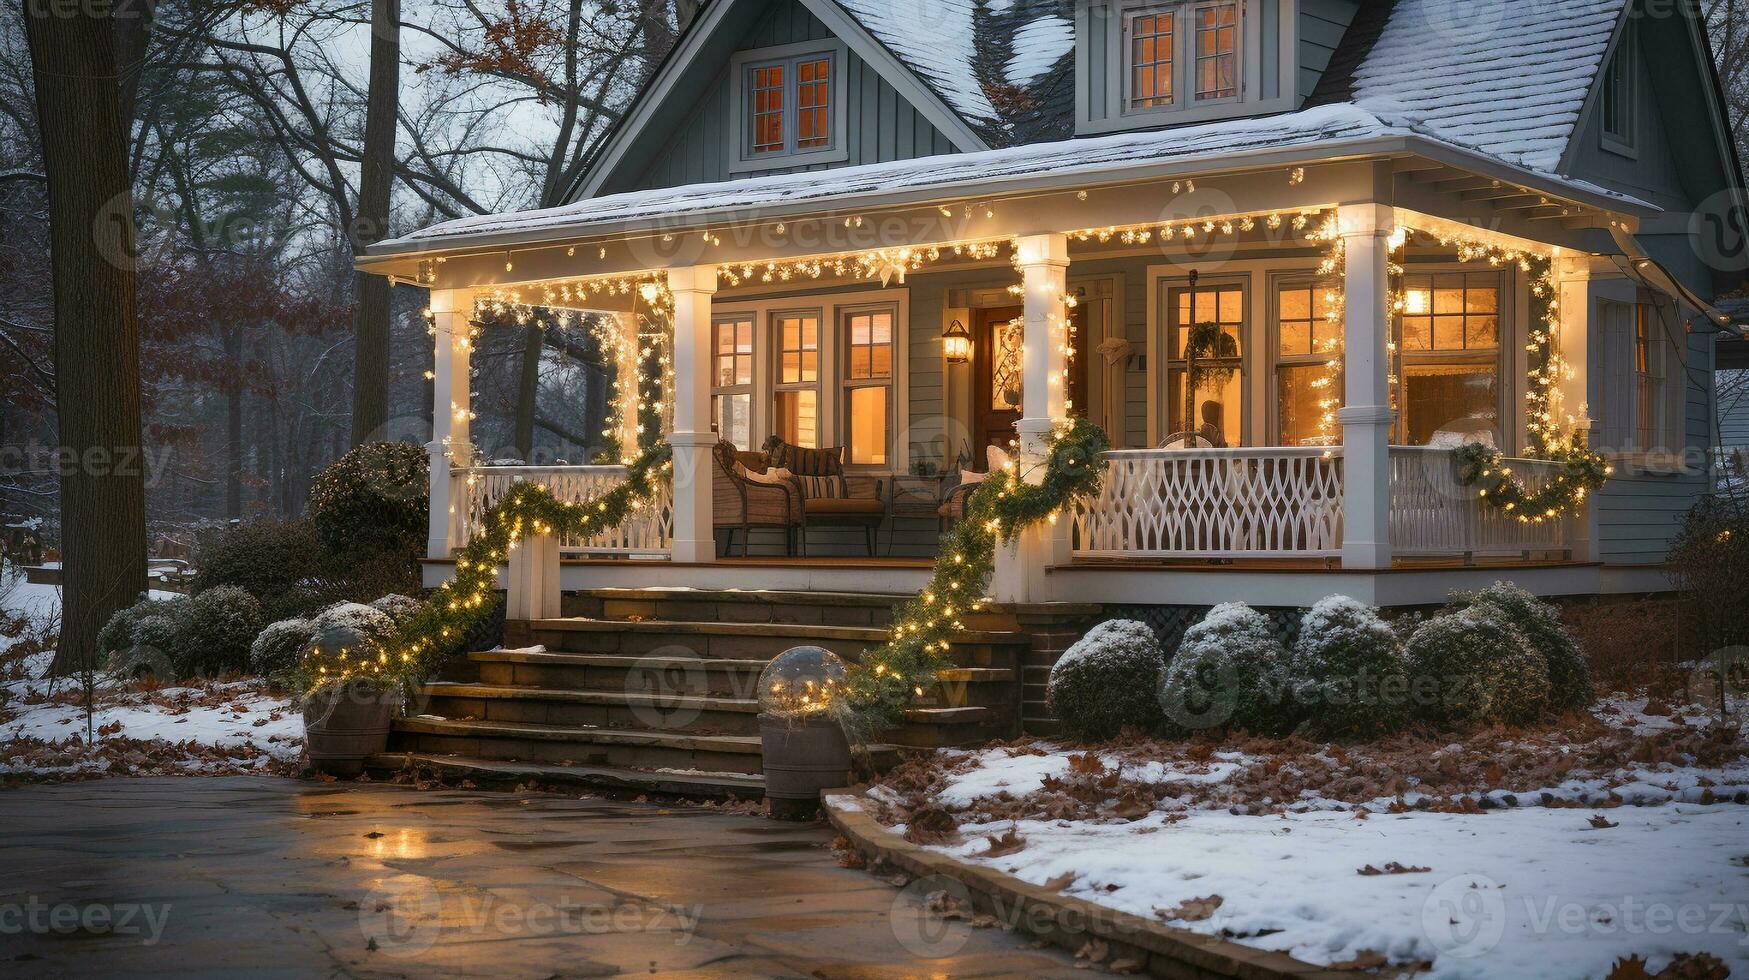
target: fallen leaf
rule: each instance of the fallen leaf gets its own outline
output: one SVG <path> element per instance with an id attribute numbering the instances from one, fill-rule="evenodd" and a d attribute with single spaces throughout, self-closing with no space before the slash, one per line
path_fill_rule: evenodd
<path id="1" fill-rule="evenodd" d="M 1015 828 L 1011 827 L 1005 834 L 988 838 L 989 846 L 984 856 L 991 857 L 1000 857 L 1015 853 L 1025 848 L 1026 840 L 1018 834 Z"/>
<path id="2" fill-rule="evenodd" d="M 1651 980 L 1651 976 L 1646 969 L 1646 960 L 1637 954 L 1632 954 L 1615 962 L 1610 972 L 1607 976 L 1607 980 Z"/>
<path id="3" fill-rule="evenodd" d="M 1589 822 L 1590 826 L 1596 829 L 1604 829 L 1613 828 L 1620 825 L 1616 822 L 1612 822 L 1608 820 L 1600 814 L 1596 814 L 1589 818 Z"/>
<path id="4" fill-rule="evenodd" d="M 1395 861 L 1385 863 L 1382 869 L 1369 864 L 1357 870 L 1358 875 L 1367 876 L 1424 873 L 1431 871 L 1430 867 L 1420 866 L 1407 866 Z"/>
<path id="5" fill-rule="evenodd" d="M 1053 891 L 1060 891 L 1072 885 L 1079 876 L 1077 872 L 1070 871 L 1049 879 L 1041 887 Z"/>
<path id="6" fill-rule="evenodd" d="M 1155 908 L 1153 913 L 1164 921 L 1205 921 L 1225 902 L 1221 895 L 1211 895 L 1205 897 L 1188 899 L 1171 908 Z"/>

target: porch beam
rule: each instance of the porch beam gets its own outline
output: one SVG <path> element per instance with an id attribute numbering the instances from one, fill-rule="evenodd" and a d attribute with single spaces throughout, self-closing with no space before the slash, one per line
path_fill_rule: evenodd
<path id="1" fill-rule="evenodd" d="M 427 555 L 431 558 L 446 558 L 463 543 L 458 540 L 461 510 L 467 506 L 458 480 L 452 476 L 452 465 L 467 466 L 472 460 L 471 427 L 471 321 L 474 294 L 466 289 L 432 289 L 429 296 L 434 350 L 433 383 L 432 440 L 427 444 L 429 467 L 429 514 Z"/>
<path id="2" fill-rule="evenodd" d="M 1337 414 L 1343 430 L 1344 508 L 1341 558 L 1344 569 L 1388 568 L 1392 564 L 1389 531 L 1390 487 L 1389 433 L 1393 414 L 1390 407 L 1386 343 L 1388 318 L 1388 239 L 1396 222 L 1392 207 L 1374 203 L 1342 204 L 1337 215 L 1345 250 L 1344 293 L 1344 405 Z"/>
<path id="3" fill-rule="evenodd" d="M 667 437 L 673 449 L 673 561 L 706 563 L 715 559 L 711 474 L 711 454 L 717 438 L 711 427 L 710 393 L 711 305 L 717 286 L 717 266 L 697 265 L 667 270 L 667 277 L 674 304 L 672 357 L 675 389 L 670 395 L 673 405 L 673 430 Z"/>

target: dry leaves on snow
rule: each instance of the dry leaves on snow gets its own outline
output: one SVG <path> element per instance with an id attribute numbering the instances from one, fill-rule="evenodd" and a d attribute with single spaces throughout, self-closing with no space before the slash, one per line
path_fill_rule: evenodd
<path id="1" fill-rule="evenodd" d="M 1207 920 L 1223 905 L 1224 899 L 1218 894 L 1203 897 L 1188 899 L 1171 908 L 1154 908 L 1154 914 L 1163 921 L 1181 921 L 1190 922 Z"/>
<path id="2" fill-rule="evenodd" d="M 1389 861 L 1381 868 L 1369 864 L 1361 868 L 1357 869 L 1357 873 L 1363 876 L 1391 875 L 1425 873 L 1431 871 L 1430 867 L 1404 865 L 1395 861 Z"/>

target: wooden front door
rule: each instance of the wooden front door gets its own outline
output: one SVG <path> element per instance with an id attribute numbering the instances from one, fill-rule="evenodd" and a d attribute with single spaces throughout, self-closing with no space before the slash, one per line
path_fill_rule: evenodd
<path id="1" fill-rule="evenodd" d="M 1023 308 L 1015 306 L 974 310 L 973 403 L 972 409 L 973 469 L 982 471 L 986 464 L 984 448 L 994 445 L 1007 451 L 1016 435 L 1015 423 L 1021 418 L 1023 391 Z M 1070 310 L 1075 329 L 1076 357 L 1071 361 L 1069 398 L 1071 416 L 1085 415 L 1088 384 L 1085 350 L 1085 305 Z"/>

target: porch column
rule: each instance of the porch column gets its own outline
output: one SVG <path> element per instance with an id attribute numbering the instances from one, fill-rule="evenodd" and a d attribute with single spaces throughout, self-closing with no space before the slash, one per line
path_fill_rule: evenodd
<path id="1" fill-rule="evenodd" d="M 461 511 L 466 505 L 451 475 L 451 465 L 470 466 L 473 449 L 470 439 L 471 391 L 470 360 L 473 299 L 471 291 L 456 289 L 432 289 L 429 295 L 429 307 L 432 313 L 434 343 L 432 441 L 427 444 L 429 459 L 429 516 L 427 553 L 430 558 L 446 558 L 463 543 L 457 540 Z"/>
<path id="2" fill-rule="evenodd" d="M 638 433 L 638 409 L 639 389 L 638 370 L 640 342 L 638 316 L 632 312 L 618 312 L 613 314 L 622 340 L 616 364 L 616 411 L 620 424 L 617 434 L 622 458 L 629 459 L 636 456 L 639 450 Z"/>
<path id="3" fill-rule="evenodd" d="M 1066 290 L 1067 236 L 1054 233 L 1018 238 L 1015 246 L 1023 281 L 1023 304 L 1024 326 L 1022 417 L 1017 424 L 1020 444 L 1019 470 L 1023 478 L 1035 484 L 1042 482 L 1046 443 L 1056 421 L 1065 418 L 1067 393 L 1064 383 L 1067 341 Z"/>
<path id="4" fill-rule="evenodd" d="M 673 447 L 673 561 L 708 562 L 715 559 L 711 478 L 711 453 L 717 437 L 711 430 L 710 385 L 711 301 L 717 286 L 717 272 L 714 264 L 668 269 L 668 281 L 674 304 L 674 338 L 673 361 L 675 390 L 671 394 L 674 423 L 667 440 Z"/>
<path id="5" fill-rule="evenodd" d="M 1561 416 L 1572 418 L 1576 434 L 1583 436 L 1588 445 L 1595 445 L 1599 422 L 1590 410 L 1595 401 L 1591 396 L 1592 359 L 1590 351 L 1592 310 L 1590 256 L 1557 249 L 1552 270 L 1556 291 L 1558 326 L 1555 346 L 1570 369 L 1570 374 L 1560 380 Z M 1588 500 L 1585 507 L 1568 521 L 1567 535 L 1572 559 L 1580 561 L 1592 560 L 1595 539 L 1595 509 Z"/>
<path id="6" fill-rule="evenodd" d="M 1344 498 L 1342 564 L 1347 569 L 1389 568 L 1392 562 L 1389 535 L 1390 481 L 1389 436 L 1392 418 L 1388 378 L 1388 243 L 1395 219 L 1391 207 L 1372 203 L 1342 205 L 1337 216 L 1345 250 L 1344 309 L 1344 405 L 1337 414 L 1343 433 Z"/>

